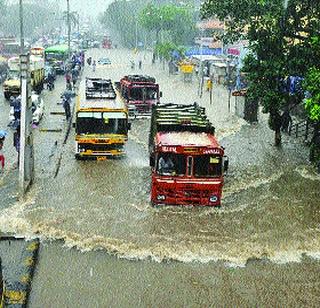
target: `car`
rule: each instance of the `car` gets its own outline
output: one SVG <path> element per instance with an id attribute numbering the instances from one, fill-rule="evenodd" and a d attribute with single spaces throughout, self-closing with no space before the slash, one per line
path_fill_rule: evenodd
<path id="1" fill-rule="evenodd" d="M 106 57 L 102 57 L 104 58 L 100 58 L 98 61 L 98 64 L 103 65 L 110 65 L 111 63 L 110 59 Z"/>
<path id="2" fill-rule="evenodd" d="M 40 121 L 43 116 L 44 110 L 44 102 L 41 96 L 33 93 L 31 96 L 32 106 L 31 105 L 32 114 L 32 123 L 38 125 Z M 18 105 L 11 104 L 10 107 L 9 119 L 10 123 L 14 123 L 15 121 L 15 112 L 21 113 L 20 112 L 19 108 L 20 109 Z"/>

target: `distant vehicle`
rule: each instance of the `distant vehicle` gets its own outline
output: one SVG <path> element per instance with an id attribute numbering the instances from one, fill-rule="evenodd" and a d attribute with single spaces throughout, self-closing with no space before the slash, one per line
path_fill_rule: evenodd
<path id="1" fill-rule="evenodd" d="M 3 84 L 3 92 L 6 99 L 8 99 L 12 96 L 19 96 L 21 92 L 20 79 L 20 61 L 19 57 L 13 57 L 8 60 L 9 72 L 7 78 Z M 45 77 L 44 68 L 44 61 L 42 57 L 31 55 L 30 58 L 31 85 L 33 91 L 36 91 L 37 93 L 41 93 L 43 86 Z"/>
<path id="2" fill-rule="evenodd" d="M 44 103 L 43 98 L 36 94 L 32 94 L 31 96 L 32 104 L 32 111 L 33 115 L 32 119 L 32 123 L 37 124 L 39 124 L 40 121 L 43 116 L 44 110 Z M 9 119 L 10 123 L 14 122 L 15 119 L 14 114 L 14 105 L 10 106 Z"/>
<path id="3" fill-rule="evenodd" d="M 1 38 L 0 41 L 0 51 L 3 57 L 4 56 L 6 58 L 10 58 L 19 55 L 20 51 L 20 44 L 15 38 L 11 37 L 7 38 Z"/>
<path id="4" fill-rule="evenodd" d="M 5 80 L 7 76 L 8 70 L 7 60 L 4 58 L 0 57 L 0 83 L 4 81 Z"/>
<path id="5" fill-rule="evenodd" d="M 157 84 L 155 78 L 145 75 L 128 75 L 123 77 L 120 81 L 115 83 L 121 99 L 127 104 L 129 111 L 129 117 L 143 117 L 151 115 L 151 110 L 153 105 L 159 103 L 162 94 L 159 90 L 159 84 Z"/>
<path id="6" fill-rule="evenodd" d="M 46 62 L 49 62 L 51 66 L 55 68 L 56 72 L 59 74 L 64 74 L 65 72 L 65 68 L 68 57 L 68 46 L 66 45 L 54 45 L 56 46 L 52 46 L 45 49 L 45 58 Z"/>
<path id="7" fill-rule="evenodd" d="M 112 42 L 109 36 L 105 36 L 103 39 L 102 44 L 102 48 L 109 49 L 113 48 L 112 47 Z"/>
<path id="8" fill-rule="evenodd" d="M 100 58 L 98 61 L 98 64 L 103 65 L 110 65 L 111 63 L 110 59 L 106 57 L 102 57 L 104 58 Z"/>

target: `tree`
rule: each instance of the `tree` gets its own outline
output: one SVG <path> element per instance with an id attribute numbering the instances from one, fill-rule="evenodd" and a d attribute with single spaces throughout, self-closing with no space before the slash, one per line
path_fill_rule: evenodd
<path id="1" fill-rule="evenodd" d="M 72 11 L 72 12 L 69 13 L 70 23 L 72 27 L 75 27 L 79 25 L 79 18 L 78 18 L 79 16 L 77 12 Z M 68 13 L 69 12 L 65 11 L 63 13 L 63 19 L 65 22 L 67 27 L 68 25 Z"/>
<path id="2" fill-rule="evenodd" d="M 24 28 L 26 29 L 25 34 L 30 38 L 40 35 L 37 32 L 40 28 L 42 33 L 48 33 L 52 29 L 58 26 L 58 20 L 54 17 L 60 14 L 59 8 L 55 8 L 54 13 L 51 8 L 53 1 L 47 1 L 43 4 L 29 3 L 24 3 Z M 12 4 L 8 0 L 5 12 L 1 9 L 0 13 L 0 17 L 1 31 L 7 35 L 19 35 L 19 27 L 16 25 L 19 25 L 19 4 Z"/>
<path id="3" fill-rule="evenodd" d="M 158 6 L 150 3 L 140 11 L 139 18 L 139 23 L 148 31 L 155 34 L 156 40 L 156 51 L 166 59 L 168 56 L 168 50 L 173 48 L 176 49 L 178 45 L 185 45 L 190 43 L 195 38 L 195 21 L 192 16 L 190 7 L 173 5 L 174 4 L 166 4 Z M 160 33 L 166 34 L 166 42 L 160 42 Z M 164 52 L 159 52 L 162 50 L 167 50 Z"/>
<path id="4" fill-rule="evenodd" d="M 310 150 L 310 160 L 318 165 L 318 170 L 320 173 L 320 68 L 319 64 L 314 63 L 313 67 L 309 69 L 303 84 L 304 88 L 307 92 L 307 97 L 305 100 L 305 108 L 310 119 L 314 124 L 314 130 L 313 137 L 311 141 Z M 318 37 L 313 37 L 312 43 L 312 47 L 315 51 L 320 57 L 320 36 L 316 36 Z"/>
<path id="5" fill-rule="evenodd" d="M 262 104 L 264 112 L 270 113 L 270 126 L 275 132 L 275 144 L 280 146 L 281 140 L 280 128 L 281 124 L 281 111 L 285 108 L 289 108 L 302 101 L 303 95 L 302 91 L 290 92 L 284 83 L 291 76 L 306 76 L 308 70 L 314 62 L 318 64 L 320 60 L 315 51 L 310 49 L 312 38 L 319 31 L 320 3 L 315 0 L 288 0 L 286 8 L 284 0 L 207 0 L 202 8 L 202 16 L 207 18 L 215 16 L 226 22 L 227 30 L 226 41 L 232 41 L 240 39 L 248 39 L 251 53 L 247 56 L 243 70 L 247 73 L 249 82 L 248 99 L 257 100 Z"/>
<path id="6" fill-rule="evenodd" d="M 134 47 L 136 40 L 141 41 L 143 37 L 144 33 L 141 33 L 138 28 L 138 13 L 142 8 L 145 4 L 140 1 L 136 1 L 116 0 L 110 4 L 100 19 L 100 22 L 104 24 L 108 29 L 115 34 L 123 45 L 130 48 Z"/>

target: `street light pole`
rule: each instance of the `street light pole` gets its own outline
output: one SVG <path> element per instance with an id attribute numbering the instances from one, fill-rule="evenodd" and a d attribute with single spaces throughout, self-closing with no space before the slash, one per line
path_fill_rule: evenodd
<path id="1" fill-rule="evenodd" d="M 227 62 L 227 79 L 228 95 L 228 111 L 230 114 L 231 108 L 231 73 L 230 60 L 228 57 Z"/>
<path id="2" fill-rule="evenodd" d="M 24 50 L 24 30 L 23 13 L 23 5 L 22 0 L 19 0 L 19 10 L 20 32 L 20 53 L 23 54 Z"/>
<path id="3" fill-rule="evenodd" d="M 71 31 L 70 14 L 70 0 L 67 0 L 67 16 L 68 32 L 68 58 L 70 58 L 71 48 Z"/>
<path id="4" fill-rule="evenodd" d="M 138 21 L 136 18 L 135 23 L 135 50 L 137 53 L 138 38 Z"/>

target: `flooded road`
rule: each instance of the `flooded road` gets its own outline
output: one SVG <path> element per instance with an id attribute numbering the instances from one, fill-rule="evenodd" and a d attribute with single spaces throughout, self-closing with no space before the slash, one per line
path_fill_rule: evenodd
<path id="1" fill-rule="evenodd" d="M 79 271 L 82 278 L 90 277 L 90 267 L 99 269 L 99 275 L 95 276 L 94 288 L 105 281 L 104 264 L 112 270 L 112 266 L 124 273 L 128 270 L 129 280 L 136 275 L 155 275 L 141 283 L 141 288 L 150 286 L 159 275 L 158 290 L 167 280 L 173 291 L 175 278 L 184 277 L 186 290 L 181 293 L 175 302 L 159 302 L 159 306 L 189 306 L 186 301 L 201 290 L 208 300 L 195 306 L 213 304 L 215 279 L 218 274 L 216 284 L 231 291 L 237 280 L 247 279 L 247 286 L 256 282 L 264 288 L 268 288 L 264 280 L 269 268 L 277 272 L 275 281 L 281 281 L 281 272 L 288 270 L 287 284 L 297 272 L 307 284 L 309 272 L 319 271 L 320 243 L 320 178 L 307 163 L 308 149 L 295 140 L 283 137 L 284 144 L 280 150 L 273 147 L 273 132 L 267 129 L 267 117 L 261 114 L 259 124 L 249 126 L 228 112 L 226 91 L 219 87 L 214 88 L 213 104 L 209 105 L 209 94 L 205 93 L 200 100 L 197 95 L 197 82 L 184 84 L 179 76 L 169 76 L 159 63 L 152 67 L 150 58 L 120 50 L 105 51 L 92 49 L 91 53 L 95 59 L 103 55 L 110 56 L 112 66 L 98 67 L 95 76 L 106 77 L 116 81 L 126 74 L 135 72 L 129 68 L 130 59 L 144 59 L 142 72 L 156 77 L 163 94 L 162 102 L 187 103 L 198 102 L 207 108 L 207 113 L 217 129 L 217 135 L 230 159 L 230 172 L 226 179 L 222 208 L 175 207 L 155 208 L 150 207 L 150 172 L 147 148 L 149 120 L 134 120 L 126 148 L 127 156 L 121 160 L 95 161 L 75 161 L 74 156 L 74 131 L 72 130 L 66 144 L 62 144 L 64 134 L 35 131 L 36 149 L 36 182 L 26 201 L 9 207 L 0 213 L 0 227 L 2 231 L 32 236 L 36 235 L 44 239 L 63 240 L 66 246 L 85 251 L 106 250 L 110 255 L 132 260 L 146 260 L 142 262 L 121 261 L 102 253 L 91 253 L 77 257 L 89 267 Z M 41 285 L 49 275 L 52 287 L 61 279 L 76 279 L 76 274 L 66 271 L 59 279 L 49 268 L 54 261 L 56 268 L 67 268 L 76 252 L 68 250 L 64 256 L 59 247 L 43 247 L 44 253 L 36 279 L 32 301 L 35 307 L 51 307 L 45 305 L 47 296 Z M 39 127 L 67 129 L 62 115 L 53 115 L 49 112 L 63 109 L 57 103 L 65 82 L 60 80 L 54 93 L 46 93 L 47 103 L 46 116 Z M 253 290 L 243 304 L 252 305 L 257 304 Z M 99 307 L 108 301 L 103 297 L 92 304 L 84 306 Z M 237 305 L 242 303 L 232 300 L 228 301 L 220 294 L 221 303 Z M 74 294 L 74 305 L 69 298 L 60 304 L 69 303 L 70 307 L 78 307 Z M 312 281 L 313 288 L 319 289 L 319 279 L 315 276 Z M 153 303 L 147 301 L 137 302 L 136 306 L 147 306 Z M 249 262 L 256 259 L 269 260 L 260 264 Z M 92 76 L 91 68 L 86 68 L 84 76 Z M 300 266 L 289 265 L 290 261 L 302 262 Z M 129 288 L 129 294 L 134 295 L 140 291 Z M 274 293 L 271 289 L 265 299 L 271 299 Z M 315 305 L 320 298 L 313 298 L 311 303 Z M 69 271 L 81 266 L 73 264 Z M 240 268 L 247 265 L 246 273 Z M 114 288 L 122 284 L 119 279 Z M 295 304 L 288 300 L 282 304 Z M 269 274 L 268 278 L 271 283 L 273 278 Z M 274 264 L 284 264 L 282 268 Z M 264 274 L 259 276 L 259 268 Z M 182 264 L 171 261 L 180 261 L 186 264 Z M 61 158 L 58 170 L 57 162 Z"/>

